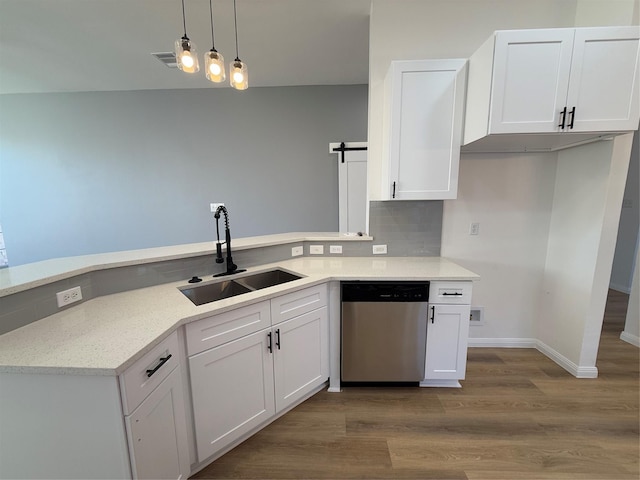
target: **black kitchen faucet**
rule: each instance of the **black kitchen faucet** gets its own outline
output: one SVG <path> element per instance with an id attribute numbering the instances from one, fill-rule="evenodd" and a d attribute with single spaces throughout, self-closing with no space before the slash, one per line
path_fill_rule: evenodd
<path id="1" fill-rule="evenodd" d="M 222 254 L 222 244 L 220 241 L 219 227 L 220 211 L 224 215 L 225 223 L 225 233 L 226 253 L 226 271 L 213 276 L 215 277 L 229 275 L 236 273 L 244 272 L 244 269 L 238 270 L 238 266 L 233 263 L 231 247 L 231 236 L 229 226 L 229 222 L 228 211 L 224 206 L 220 205 L 217 208 L 214 214 L 216 221 L 217 240 L 216 249 L 216 263 L 223 263 L 224 261 Z"/>

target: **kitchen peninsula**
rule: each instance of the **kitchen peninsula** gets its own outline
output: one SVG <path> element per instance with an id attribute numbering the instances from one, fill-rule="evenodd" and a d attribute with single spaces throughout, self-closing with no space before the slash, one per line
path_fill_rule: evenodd
<path id="1" fill-rule="evenodd" d="M 190 302 L 178 289 L 188 286 L 188 278 L 93 298 L 0 336 L 1 423 L 3 432 L 0 476 L 4 479 L 21 475 L 76 478 L 143 478 L 157 466 L 148 460 L 150 453 L 174 445 L 163 458 L 163 466 L 187 477 L 328 384 L 333 391 L 340 390 L 340 280 L 432 281 L 470 284 L 477 275 L 441 257 L 412 257 L 307 255 L 309 242 L 343 244 L 356 241 L 370 247 L 371 237 L 345 237 L 335 234 L 293 234 L 234 240 L 234 252 L 271 246 L 302 247 L 306 255 L 249 266 L 244 276 L 279 268 L 297 274 L 303 278 L 198 306 Z M 1 294 L 9 300 L 13 292 L 26 292 L 31 288 L 93 272 L 148 265 L 203 256 L 213 266 L 213 252 L 199 246 L 168 247 L 164 250 L 129 252 L 101 258 L 70 259 L 66 271 L 60 259 L 56 267 L 38 278 L 36 274 L 13 277 L 11 269 L 4 274 Z M 226 392 L 225 384 L 247 386 L 250 379 L 231 369 L 248 361 L 241 352 L 258 355 L 260 365 L 270 364 L 254 386 L 260 394 L 253 396 L 244 391 L 241 399 L 232 399 L 234 411 L 258 408 L 260 418 L 252 423 L 240 419 L 221 433 L 207 427 L 207 421 L 224 411 L 224 406 L 204 414 L 198 402 L 215 392 Z M 303 350 L 314 362 L 290 359 L 295 366 L 308 364 L 312 379 L 279 399 L 279 367 L 287 371 L 287 350 L 288 332 L 301 332 L 308 343 Z M 220 365 L 213 388 L 199 383 L 201 364 Z M 201 344 L 191 338 L 196 330 L 209 332 Z M 203 284 L 226 279 L 211 280 L 210 274 L 192 273 L 203 277 Z M 242 398 L 259 399 L 259 406 L 244 403 Z M 242 338 L 228 336 L 233 329 L 243 333 Z M 230 354 L 229 348 L 245 345 Z"/>

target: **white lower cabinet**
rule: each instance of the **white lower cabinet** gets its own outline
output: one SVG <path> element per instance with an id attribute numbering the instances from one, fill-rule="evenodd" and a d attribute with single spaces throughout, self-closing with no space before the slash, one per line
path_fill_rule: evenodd
<path id="1" fill-rule="evenodd" d="M 430 286 L 425 363 L 425 379 L 419 383 L 422 387 L 460 387 L 459 379 L 465 379 L 470 314 L 471 282 L 431 282 Z"/>
<path id="2" fill-rule="evenodd" d="M 427 332 L 425 371 L 425 380 L 458 380 L 465 378 L 469 322 L 470 305 L 430 305 Z"/>
<path id="3" fill-rule="evenodd" d="M 303 399 L 324 383 L 329 376 L 328 320 L 326 302 L 326 286 L 322 285 L 271 299 L 271 316 L 281 319 L 288 318 L 272 326 L 190 356 L 189 361 L 193 410 L 198 461 L 202 462 L 219 452 L 271 419 L 278 413 Z M 186 327 L 195 331 L 201 328 L 197 321 Z M 211 324 L 216 322 L 215 316 L 205 320 Z"/>
<path id="4" fill-rule="evenodd" d="M 273 416 L 275 412 L 275 402 L 273 392 L 273 362 L 268 347 L 267 331 L 263 330 L 258 332 L 190 357 L 189 361 L 198 459 L 202 461 Z"/>
<path id="5" fill-rule="evenodd" d="M 125 418 L 128 439 L 131 459 L 133 478 L 138 479 L 184 479 L 188 478 L 190 471 L 189 453 L 187 447 L 187 432 L 184 411 L 184 399 L 180 368 L 176 367 L 156 389 L 143 401 L 133 413 Z"/>
<path id="6" fill-rule="evenodd" d="M 180 354 L 177 332 L 169 336 L 131 366 L 119 377 L 125 423 L 128 442 L 132 475 L 133 479 L 187 479 L 190 473 L 190 458 L 188 449 L 187 430 L 183 384 L 179 358 Z"/>
<path id="7" fill-rule="evenodd" d="M 327 306 L 278 324 L 274 328 L 274 346 L 275 388 L 276 410 L 280 411 L 291 405 L 328 379 L 329 375 L 328 346 L 328 327 Z"/>

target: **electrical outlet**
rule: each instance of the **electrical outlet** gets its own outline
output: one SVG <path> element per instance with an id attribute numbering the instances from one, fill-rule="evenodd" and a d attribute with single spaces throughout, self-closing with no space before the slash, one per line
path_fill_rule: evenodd
<path id="1" fill-rule="evenodd" d="M 212 213 L 216 213 L 215 212 L 219 206 L 225 206 L 225 204 L 223 203 L 210 203 L 210 210 Z"/>
<path id="2" fill-rule="evenodd" d="M 479 235 L 479 228 L 480 224 L 476 222 L 470 224 L 469 235 Z"/>
<path id="3" fill-rule="evenodd" d="M 299 256 L 303 255 L 303 247 L 301 246 L 295 246 L 297 247 L 292 247 L 291 251 L 291 255 L 292 257 Z"/>
<path id="4" fill-rule="evenodd" d="M 387 245 L 385 244 L 383 245 L 373 245 L 372 252 L 374 255 L 377 254 L 387 254 Z"/>
<path id="5" fill-rule="evenodd" d="M 309 253 L 312 255 L 321 255 L 325 252 L 324 251 L 323 245 L 310 245 L 309 249 Z"/>
<path id="6" fill-rule="evenodd" d="M 62 307 L 82 300 L 81 286 L 77 286 L 67 290 L 56 293 L 58 307 Z"/>
<path id="7" fill-rule="evenodd" d="M 333 254 L 342 254 L 342 246 L 340 245 L 330 245 L 330 253 Z"/>
<path id="8" fill-rule="evenodd" d="M 480 306 L 472 306 L 470 309 L 470 326 L 480 326 L 484 325 L 484 307 Z"/>

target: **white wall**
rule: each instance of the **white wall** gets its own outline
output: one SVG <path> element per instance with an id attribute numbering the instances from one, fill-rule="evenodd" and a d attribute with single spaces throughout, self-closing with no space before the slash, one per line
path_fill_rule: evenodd
<path id="1" fill-rule="evenodd" d="M 540 291 L 543 279 L 550 215 L 553 198 L 557 157 L 555 153 L 543 154 L 464 154 L 461 158 L 458 199 L 444 202 L 442 254 L 481 275 L 480 281 L 474 283 L 473 306 L 484 306 L 484 325 L 471 328 L 471 345 L 521 346 L 534 346 L 535 326 L 538 310 L 536 292 Z M 480 233 L 476 236 L 469 235 L 470 222 L 480 222 Z"/>
<path id="2" fill-rule="evenodd" d="M 620 214 L 620 222 L 610 282 L 610 288 L 626 293 L 630 293 L 633 274 L 633 268 L 639 241 L 638 234 L 640 226 L 640 136 L 637 130 L 635 133 L 624 195 L 623 205 Z"/>
<path id="3" fill-rule="evenodd" d="M 635 268 L 631 291 L 624 330 L 621 335 L 621 339 L 640 347 L 640 254 L 636 252 Z"/>
<path id="4" fill-rule="evenodd" d="M 540 314 L 536 323 L 536 336 L 545 351 L 574 373 L 583 376 L 597 376 L 595 365 L 617 233 L 619 216 L 632 142 L 632 133 L 612 140 L 559 151 L 542 295 L 540 299 Z"/>

